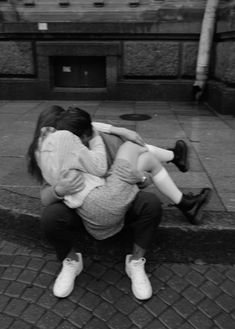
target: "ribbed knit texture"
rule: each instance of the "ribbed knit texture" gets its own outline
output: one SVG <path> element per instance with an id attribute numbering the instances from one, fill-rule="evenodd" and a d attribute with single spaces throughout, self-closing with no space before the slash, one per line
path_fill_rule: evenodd
<path id="1" fill-rule="evenodd" d="M 83 145 L 79 138 L 68 131 L 64 131 L 60 130 L 53 133 L 49 133 L 39 145 L 39 151 L 37 154 L 38 162 L 45 180 L 51 185 L 55 185 L 57 183 L 61 170 L 70 170 L 72 169 L 84 172 L 85 184 L 85 188 L 80 192 L 64 198 L 65 203 L 71 208 L 75 208 L 80 207 L 88 193 L 97 186 L 101 186 L 105 184 L 105 179 L 96 176 L 104 176 L 107 170 L 107 164 L 104 144 L 100 136 L 93 138 L 90 144 L 90 149 Z"/>

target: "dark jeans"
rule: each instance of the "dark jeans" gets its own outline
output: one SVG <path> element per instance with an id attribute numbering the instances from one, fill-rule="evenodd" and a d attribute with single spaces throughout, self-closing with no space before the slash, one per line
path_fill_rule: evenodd
<path id="1" fill-rule="evenodd" d="M 84 229 L 81 218 L 76 213 L 74 210 L 69 208 L 61 202 L 58 202 L 46 207 L 42 215 L 41 222 L 42 230 L 49 241 L 54 247 L 58 258 L 61 262 L 66 257 L 72 248 L 74 239 L 78 237 L 80 230 Z M 148 249 L 153 240 L 158 226 L 161 220 L 162 212 L 161 204 L 158 198 L 154 194 L 144 191 L 140 191 L 133 202 L 126 215 L 125 220 L 125 226 L 131 229 L 133 237 L 133 242 L 144 249 Z"/>

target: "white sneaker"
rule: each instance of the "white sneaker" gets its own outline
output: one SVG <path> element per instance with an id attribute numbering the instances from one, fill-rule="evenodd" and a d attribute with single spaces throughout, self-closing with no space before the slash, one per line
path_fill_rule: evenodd
<path id="1" fill-rule="evenodd" d="M 143 300 L 148 299 L 152 296 L 152 287 L 147 275 L 146 275 L 144 266 L 146 261 L 145 257 L 138 260 L 130 260 L 130 259 L 132 255 L 127 255 L 126 258 L 125 269 L 127 274 L 131 280 L 132 284 L 132 291 L 134 295 L 137 299 Z"/>
<path id="2" fill-rule="evenodd" d="M 54 284 L 53 291 L 53 292 L 56 297 L 63 298 L 67 297 L 73 290 L 75 282 L 76 277 L 80 274 L 83 268 L 83 262 L 81 253 L 76 253 L 77 257 L 78 257 L 78 261 L 72 260 L 69 258 L 64 259 L 62 267 L 62 269 L 59 274 Z"/>

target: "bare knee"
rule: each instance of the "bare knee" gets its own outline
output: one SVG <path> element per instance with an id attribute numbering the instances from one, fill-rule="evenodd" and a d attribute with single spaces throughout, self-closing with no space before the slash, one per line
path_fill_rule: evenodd
<path id="1" fill-rule="evenodd" d="M 137 167 L 138 170 L 141 171 L 147 171 L 152 173 L 152 175 L 156 175 L 162 168 L 162 164 L 161 163 L 153 154 L 149 152 L 144 152 L 146 153 L 141 154 L 138 160 Z"/>
<path id="2" fill-rule="evenodd" d="M 127 141 L 120 147 L 117 153 L 116 158 L 123 159 L 127 160 L 135 169 L 137 165 L 137 161 L 141 153 L 145 151 L 145 148 L 138 145 L 134 143 Z"/>
<path id="3" fill-rule="evenodd" d="M 144 152 L 147 152 L 147 148 L 144 147 L 130 141 L 126 141 L 124 144 L 123 143 L 119 149 L 118 154 L 132 154 L 132 156 L 138 156 Z"/>

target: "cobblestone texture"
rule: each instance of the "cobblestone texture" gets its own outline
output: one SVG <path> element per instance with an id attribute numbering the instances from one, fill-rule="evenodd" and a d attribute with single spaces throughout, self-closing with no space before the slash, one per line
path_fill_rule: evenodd
<path id="1" fill-rule="evenodd" d="M 25 247 L 0 238 L 0 329 L 69 329 L 82 328 L 89 329 L 94 328 L 99 329 L 139 329 L 235 329 L 235 265 L 193 264 L 147 263 L 147 270 L 150 275 L 154 293 L 150 300 L 142 302 L 135 299 L 130 290 L 130 283 L 124 272 L 124 264 L 110 260 L 110 262 L 85 258 L 85 266 L 84 270 L 77 280 L 73 293 L 67 299 L 58 299 L 52 295 L 52 286 L 59 269 L 54 253 L 47 253 L 32 246 Z"/>

